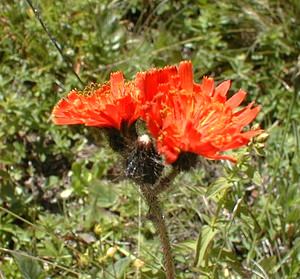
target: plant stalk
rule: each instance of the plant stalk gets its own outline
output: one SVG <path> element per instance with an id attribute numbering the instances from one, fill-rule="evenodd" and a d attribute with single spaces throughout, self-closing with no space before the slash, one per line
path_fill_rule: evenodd
<path id="1" fill-rule="evenodd" d="M 158 199 L 157 194 L 153 193 L 153 189 L 148 185 L 142 185 L 140 187 L 143 195 L 149 208 L 148 218 L 152 221 L 159 235 L 162 246 L 164 258 L 164 265 L 167 279 L 175 279 L 175 270 L 173 257 L 171 252 L 171 248 L 170 241 L 165 221 Z"/>

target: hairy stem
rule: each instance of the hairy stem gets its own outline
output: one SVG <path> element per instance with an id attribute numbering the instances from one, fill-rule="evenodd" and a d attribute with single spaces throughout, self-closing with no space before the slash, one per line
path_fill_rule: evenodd
<path id="1" fill-rule="evenodd" d="M 149 185 L 142 185 L 140 188 L 149 208 L 149 212 L 148 217 L 153 223 L 159 235 L 162 246 L 164 258 L 164 263 L 166 274 L 166 279 L 175 279 L 175 271 L 173 257 L 171 251 L 171 247 L 168 233 L 166 225 L 164 218 L 158 199 L 157 194 L 153 193 L 153 191 Z"/>

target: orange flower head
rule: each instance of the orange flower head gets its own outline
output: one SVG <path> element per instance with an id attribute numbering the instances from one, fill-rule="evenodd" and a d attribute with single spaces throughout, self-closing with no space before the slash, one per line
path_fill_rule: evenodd
<path id="1" fill-rule="evenodd" d="M 136 78 L 136 83 L 140 91 L 140 98 L 144 99 L 146 104 L 144 107 L 142 117 L 146 122 L 149 130 L 154 138 L 156 139 L 158 151 L 164 155 L 167 163 L 175 163 L 179 155 L 187 153 L 192 153 L 200 155 L 210 159 L 224 159 L 236 162 L 234 157 L 223 154 L 224 151 L 241 147 L 247 144 L 255 136 L 263 131 L 259 129 L 250 130 L 244 132 L 244 127 L 251 123 L 255 118 L 260 110 L 260 106 L 255 106 L 253 102 L 243 108 L 239 108 L 239 106 L 247 95 L 242 89 L 228 99 L 227 94 L 231 84 L 231 81 L 224 81 L 216 87 L 213 78 L 204 77 L 202 83 L 198 84 L 193 81 L 193 71 L 191 61 L 184 61 L 180 63 L 178 68 L 174 67 L 168 67 L 161 69 L 155 69 L 148 72 L 140 73 Z"/>
<path id="2" fill-rule="evenodd" d="M 87 126 L 106 127 L 120 129 L 123 122 L 130 126 L 139 116 L 139 108 L 137 104 L 137 91 L 135 85 L 131 82 L 125 82 L 123 74 L 120 72 L 116 72 L 111 74 L 109 82 L 104 84 L 92 84 L 84 89 L 82 92 L 73 90 L 64 98 L 59 101 L 52 111 L 52 118 L 54 123 L 58 125 L 83 124 Z"/>

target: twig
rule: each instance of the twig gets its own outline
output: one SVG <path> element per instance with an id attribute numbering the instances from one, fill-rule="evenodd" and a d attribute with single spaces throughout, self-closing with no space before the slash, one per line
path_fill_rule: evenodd
<path id="1" fill-rule="evenodd" d="M 27 4 L 29 5 L 35 16 L 40 23 L 43 29 L 46 33 L 53 44 L 57 50 L 60 54 L 62 58 L 71 70 L 81 84 L 84 85 L 83 81 L 81 79 L 74 69 L 73 68 L 71 61 L 65 56 L 62 50 L 54 36 L 53 36 L 45 24 L 41 17 L 41 15 L 37 8 L 34 7 L 31 0 L 26 0 Z"/>

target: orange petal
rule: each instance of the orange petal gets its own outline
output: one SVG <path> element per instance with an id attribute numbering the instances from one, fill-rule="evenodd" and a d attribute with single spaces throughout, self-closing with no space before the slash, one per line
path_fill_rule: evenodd
<path id="1" fill-rule="evenodd" d="M 177 159 L 179 154 L 180 153 L 176 151 L 172 148 L 169 148 L 169 147 L 165 145 L 163 146 L 158 145 L 157 148 L 159 153 L 164 155 L 166 163 L 170 164 L 174 163 Z"/>
<path id="2" fill-rule="evenodd" d="M 74 101 L 80 98 L 80 97 L 77 91 L 73 90 L 72 91 L 68 93 L 67 97 L 64 99 L 66 99 L 72 102 L 73 101 Z"/>
<path id="3" fill-rule="evenodd" d="M 253 107 L 254 103 L 255 102 L 252 102 L 250 103 L 245 107 L 235 112 L 234 111 L 234 115 L 233 113 L 234 117 L 238 118 L 239 116 L 249 111 L 251 111 L 249 110 Z"/>
<path id="4" fill-rule="evenodd" d="M 214 82 L 213 78 L 205 77 L 204 77 L 202 81 L 201 88 L 202 86 L 202 91 L 208 96 L 212 96 L 214 91 Z"/>
<path id="5" fill-rule="evenodd" d="M 66 117 L 52 116 L 52 120 L 54 124 L 59 125 L 70 125 L 79 124 L 83 124 L 83 122 L 77 119 L 69 118 L 71 117 Z"/>
<path id="6" fill-rule="evenodd" d="M 214 97 L 215 97 L 222 102 L 224 102 L 226 100 L 226 96 L 228 91 L 229 90 L 231 85 L 231 81 L 230 80 L 226 80 L 228 81 L 225 81 L 218 85 L 215 90 Z"/>
<path id="7" fill-rule="evenodd" d="M 184 61 L 179 64 L 179 70 L 178 68 L 181 83 L 181 87 L 187 91 L 190 92 L 193 90 L 193 70 L 191 61 Z"/>
<path id="8" fill-rule="evenodd" d="M 154 70 L 147 73 L 146 73 L 144 85 L 145 95 L 145 100 L 147 101 L 151 101 L 155 96 L 158 92 L 157 93 L 158 81 L 158 72 L 155 70 Z"/>
<path id="9" fill-rule="evenodd" d="M 65 99 L 61 99 L 55 106 L 52 112 L 52 115 L 56 115 L 66 111 L 66 110 L 71 108 L 71 106 L 69 102 Z"/>
<path id="10" fill-rule="evenodd" d="M 78 113 L 77 108 L 72 103 L 76 102 L 77 101 L 81 102 L 79 99 L 79 97 L 75 91 L 71 91 L 65 99 L 60 100 L 54 108 L 51 115 L 53 122 L 58 125 L 77 124 L 82 124 L 83 122 L 79 114 Z"/>
<path id="11" fill-rule="evenodd" d="M 234 149 L 247 145 L 249 141 L 249 139 L 245 138 L 240 135 L 238 135 L 233 138 L 231 142 L 227 143 L 227 144 L 222 146 L 220 149 L 222 151 L 231 150 L 229 149 Z"/>
<path id="12" fill-rule="evenodd" d="M 255 119 L 261 108 L 262 107 L 258 106 L 257 107 L 245 111 L 237 117 L 236 117 L 235 121 L 242 127 L 246 126 L 247 125 L 253 121 Z"/>
<path id="13" fill-rule="evenodd" d="M 259 129 L 257 130 L 252 130 L 242 133 L 241 136 L 247 139 L 251 139 L 256 136 L 262 133 L 265 130 Z"/>
<path id="14" fill-rule="evenodd" d="M 245 91 L 241 90 L 240 90 L 235 94 L 232 97 L 226 101 L 226 106 L 231 107 L 229 108 L 234 109 L 240 105 L 245 98 L 247 94 Z"/>
<path id="15" fill-rule="evenodd" d="M 125 91 L 124 84 L 124 77 L 122 73 L 120 72 L 113 72 L 115 73 L 111 73 L 110 78 L 111 91 L 114 97 L 116 98 L 124 96 Z"/>
<path id="16" fill-rule="evenodd" d="M 158 79 L 158 83 L 168 83 L 170 81 L 171 77 L 177 74 L 177 70 L 176 66 L 167 66 L 160 70 L 159 69 Z"/>

